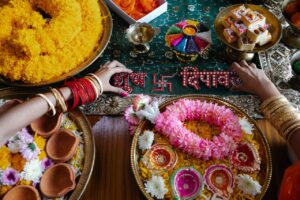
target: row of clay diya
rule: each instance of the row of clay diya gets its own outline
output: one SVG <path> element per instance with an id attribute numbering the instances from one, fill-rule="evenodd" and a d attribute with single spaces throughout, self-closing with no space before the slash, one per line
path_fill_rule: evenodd
<path id="1" fill-rule="evenodd" d="M 69 161 L 73 157 L 77 150 L 79 144 L 79 140 L 71 131 L 64 129 L 60 129 L 62 122 L 63 113 L 59 113 L 53 117 L 47 114 L 43 116 L 37 120 L 31 123 L 30 128 L 31 126 L 32 131 L 37 133 L 41 136 L 48 139 L 46 146 L 46 150 L 47 154 L 51 159 L 57 163 L 51 167 L 46 170 L 41 179 L 39 187 L 41 192 L 45 197 L 50 198 L 57 198 L 63 196 L 74 189 L 76 185 L 74 172 L 70 164 L 63 163 Z M 41 200 L 39 193 L 37 189 L 31 186 L 19 185 L 10 190 L 4 197 L 3 200 L 14 200 L 18 199 L 27 200 Z"/>
<path id="2" fill-rule="evenodd" d="M 173 197 L 180 199 L 193 199 L 198 197 L 203 192 L 204 182 L 210 191 L 228 199 L 233 191 L 234 183 L 234 176 L 230 168 L 225 165 L 218 164 L 209 166 L 203 177 L 199 171 L 192 167 L 183 167 L 175 170 L 170 178 L 170 183 L 173 193 Z M 159 174 L 173 169 L 177 162 L 178 156 L 175 150 L 167 144 L 156 144 L 151 147 L 151 149 L 144 154 L 142 161 L 152 174 Z M 229 158 L 233 166 L 240 171 L 247 173 L 252 173 L 260 169 L 261 161 L 257 149 L 250 142 L 241 142 Z"/>

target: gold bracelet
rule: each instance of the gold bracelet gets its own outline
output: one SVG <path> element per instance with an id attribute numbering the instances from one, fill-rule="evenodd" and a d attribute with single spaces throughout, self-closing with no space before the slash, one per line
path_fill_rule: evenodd
<path id="1" fill-rule="evenodd" d="M 288 102 L 276 102 L 272 104 L 270 104 L 270 106 L 266 108 L 263 112 L 264 115 L 268 118 L 269 118 L 280 110 L 282 110 L 282 108 L 285 108 L 290 106 Z"/>
<path id="2" fill-rule="evenodd" d="M 103 93 L 103 84 L 100 78 L 94 74 L 92 73 L 87 74 L 89 75 L 98 82 L 98 83 L 100 87 L 100 95 L 104 94 Z"/>
<path id="3" fill-rule="evenodd" d="M 288 117 L 293 115 L 296 111 L 294 108 L 289 105 L 286 105 L 281 107 L 275 111 L 271 113 L 266 117 L 269 119 L 271 120 L 269 121 L 276 121 L 277 124 L 279 124 L 281 123 L 277 120 L 279 119 Z"/>
<path id="4" fill-rule="evenodd" d="M 50 100 L 48 97 L 43 94 L 40 93 L 35 95 L 38 96 L 44 99 L 47 103 L 49 107 L 48 112 L 51 108 L 52 112 L 52 116 L 55 116 L 56 114 L 56 110 L 54 105 Z"/>
<path id="5" fill-rule="evenodd" d="M 283 125 L 296 118 L 296 116 L 292 113 L 294 112 L 285 112 L 283 113 L 279 113 L 279 117 L 278 115 L 276 116 L 272 116 L 272 118 L 270 118 L 270 120 L 274 126 L 277 130 L 281 130 L 280 129 Z"/>
<path id="6" fill-rule="evenodd" d="M 266 105 L 262 108 L 261 109 L 262 112 L 265 112 L 274 110 L 274 106 L 275 106 L 279 107 L 277 106 L 282 105 L 289 104 L 289 101 L 285 98 L 282 98 L 274 100 Z"/>
<path id="7" fill-rule="evenodd" d="M 293 117 L 295 118 L 291 120 L 286 122 L 286 123 L 281 126 L 279 130 L 280 132 L 281 133 L 282 133 L 288 128 L 292 125 L 298 122 L 299 120 L 300 122 L 300 119 L 297 115 L 296 117 Z"/>
<path id="8" fill-rule="evenodd" d="M 280 99 L 287 99 L 282 95 L 276 95 L 278 96 L 274 96 L 267 99 L 263 102 L 262 103 L 260 107 L 261 110 L 264 110 L 266 106 L 274 101 L 276 101 Z"/>
<path id="9" fill-rule="evenodd" d="M 88 76 L 83 78 L 85 78 L 85 79 L 89 81 L 92 85 L 96 93 L 96 100 L 99 96 L 100 87 L 99 89 L 98 86 L 95 80 Z"/>
<path id="10" fill-rule="evenodd" d="M 59 104 L 62 111 L 63 112 L 67 112 L 67 107 L 65 102 L 64 99 L 60 93 L 57 89 L 53 88 L 50 87 L 51 92 L 52 92 Z"/>
<path id="11" fill-rule="evenodd" d="M 298 123 L 295 123 L 289 127 L 289 128 L 284 131 L 283 136 L 286 140 L 292 132 L 296 129 L 300 127 L 300 121 L 296 122 Z"/>

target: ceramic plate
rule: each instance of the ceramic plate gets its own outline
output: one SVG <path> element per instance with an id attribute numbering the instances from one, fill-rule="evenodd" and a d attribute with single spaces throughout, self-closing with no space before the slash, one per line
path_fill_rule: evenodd
<path id="1" fill-rule="evenodd" d="M 66 195 L 67 199 L 71 200 L 75 200 L 80 199 L 88 183 L 92 173 L 94 165 L 95 157 L 95 143 L 90 124 L 85 115 L 78 109 L 75 110 L 68 113 L 69 117 L 75 122 L 79 130 L 79 131 L 83 133 L 84 147 L 84 153 L 85 157 L 84 157 L 82 173 L 80 177 L 76 179 L 77 185 L 73 191 Z M 42 90 L 38 91 L 39 90 L 30 90 L 25 92 L 21 89 L 13 88 L 7 89 L 0 89 L 0 100 L 19 99 L 25 99 L 37 93 L 38 92 L 42 92 Z"/>
<path id="2" fill-rule="evenodd" d="M 247 53 L 253 53 L 266 51 L 275 45 L 279 42 L 282 36 L 282 29 L 280 21 L 276 18 L 276 16 L 266 9 L 261 6 L 249 4 L 245 4 L 247 8 L 249 8 L 254 11 L 257 11 L 266 17 L 267 24 L 271 25 L 269 30 L 272 36 L 272 41 L 267 44 L 263 46 L 260 46 L 256 45 L 253 51 L 247 51 Z M 222 25 L 222 21 L 227 17 L 229 16 L 231 10 L 232 10 L 244 4 L 238 4 L 236 5 L 230 6 L 223 9 L 221 11 L 216 18 L 215 23 L 215 29 L 218 36 L 221 41 L 227 46 L 238 51 L 241 51 L 238 47 L 237 42 L 233 43 L 228 43 L 223 34 L 224 26 Z"/>
<path id="3" fill-rule="evenodd" d="M 233 111 L 236 116 L 241 117 L 245 117 L 252 124 L 254 128 L 252 137 L 251 141 L 253 140 L 258 146 L 258 152 L 261 159 L 260 170 L 255 172 L 257 177 L 257 180 L 262 186 L 260 194 L 256 195 L 255 199 L 261 200 L 265 194 L 269 186 L 271 178 L 272 170 L 272 166 L 270 148 L 265 136 L 257 126 L 255 121 L 251 118 L 244 112 L 230 103 L 220 99 L 213 97 L 204 96 L 198 95 L 190 95 L 186 96 L 177 97 L 168 101 L 167 101 L 160 106 L 160 111 L 163 112 L 167 106 L 172 104 L 182 98 L 185 98 L 193 100 L 198 100 L 215 103 L 219 105 L 224 106 L 229 109 Z M 138 138 L 141 133 L 145 130 L 150 130 L 155 131 L 153 126 L 148 120 L 143 120 L 136 129 L 131 148 L 131 163 L 133 172 L 136 180 L 140 189 L 144 195 L 148 200 L 154 200 L 151 195 L 146 192 L 144 184 L 150 177 L 148 176 L 145 180 L 144 170 L 140 163 L 143 155 L 146 155 L 146 153 L 140 151 L 138 147 Z M 228 159 L 220 160 L 216 161 L 212 160 L 205 161 L 196 159 L 184 154 L 184 153 L 177 149 L 172 148 L 177 152 L 178 160 L 174 168 L 166 172 L 165 170 L 161 176 L 171 178 L 168 180 L 165 179 L 165 182 L 168 182 L 167 188 L 171 189 L 172 173 L 174 177 L 174 175 L 179 168 L 186 167 L 196 167 L 203 176 L 206 170 L 211 166 L 217 164 L 224 164 L 228 166 L 233 167 Z M 167 139 L 157 133 L 155 133 L 155 139 L 153 145 L 164 142 L 168 143 Z M 209 193 L 207 186 L 204 187 L 203 193 L 207 194 L 207 192 Z M 186 166 L 194 162 L 194 166 Z M 182 156 L 184 162 L 179 162 Z M 151 159 L 150 155 L 148 159 Z M 205 167 L 199 167 L 200 165 Z M 239 174 L 243 172 L 239 172 Z"/>
<path id="4" fill-rule="evenodd" d="M 85 61 L 69 72 L 58 77 L 56 77 L 47 81 L 36 84 L 30 84 L 24 83 L 20 81 L 13 82 L 8 79 L 4 77 L 0 76 L 0 82 L 6 84 L 6 85 L 22 87 L 32 87 L 48 85 L 62 81 L 79 73 L 90 66 L 103 52 L 106 48 L 110 40 L 113 28 L 112 16 L 108 8 L 105 3 L 101 0 L 98 0 L 98 1 L 102 15 L 107 17 L 103 17 L 103 33 L 101 37 L 100 42 L 98 46 L 90 56 L 90 57 L 85 60 Z"/>

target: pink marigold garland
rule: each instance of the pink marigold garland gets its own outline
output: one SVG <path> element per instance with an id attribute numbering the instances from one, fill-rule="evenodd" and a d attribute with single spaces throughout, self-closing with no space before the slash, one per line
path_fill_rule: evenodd
<path id="1" fill-rule="evenodd" d="M 196 158 L 205 160 L 214 159 L 222 159 L 228 156 L 235 148 L 237 143 L 241 140 L 242 136 L 241 128 L 238 117 L 229 109 L 224 106 L 220 106 L 213 103 L 203 102 L 199 100 L 194 100 L 182 99 L 167 107 L 165 112 L 158 115 L 155 124 L 155 129 L 168 138 L 171 145 Z M 200 120 L 209 124 L 219 127 L 221 132 L 218 136 L 214 136 L 212 140 L 204 139 L 198 136 L 184 127 L 184 120 Z"/>

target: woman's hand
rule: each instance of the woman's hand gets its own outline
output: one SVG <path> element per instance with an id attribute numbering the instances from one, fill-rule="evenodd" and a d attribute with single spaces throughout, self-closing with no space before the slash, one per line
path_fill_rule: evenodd
<path id="1" fill-rule="evenodd" d="M 268 78 L 262 70 L 258 69 L 254 63 L 250 64 L 249 65 L 246 61 L 242 61 L 238 63 L 234 62 L 231 66 L 241 79 L 243 83 L 242 84 L 233 86 L 233 89 L 247 92 L 252 93 L 258 95 L 261 99 L 263 101 L 273 96 L 280 95 L 280 93 L 276 87 Z"/>
<path id="2" fill-rule="evenodd" d="M 103 67 L 94 74 L 99 77 L 101 80 L 103 84 L 103 91 L 106 92 L 112 92 L 120 94 L 123 96 L 127 96 L 128 95 L 126 91 L 125 91 L 121 88 L 115 87 L 110 84 L 110 80 L 111 78 L 114 74 L 123 72 L 128 73 L 132 73 L 132 70 L 129 69 L 119 62 L 115 60 L 116 61 L 108 62 L 102 66 Z"/>

